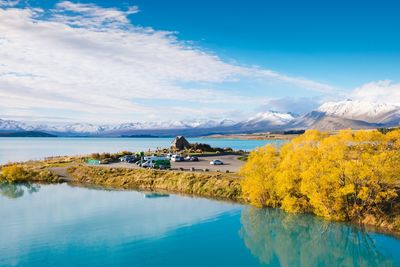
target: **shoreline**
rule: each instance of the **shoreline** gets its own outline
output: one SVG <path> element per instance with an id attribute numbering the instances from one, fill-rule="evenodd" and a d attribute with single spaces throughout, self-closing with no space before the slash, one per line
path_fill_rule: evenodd
<path id="1" fill-rule="evenodd" d="M 61 184 L 65 183 L 73 187 L 79 187 L 97 190 L 127 191 L 134 191 L 144 193 L 142 194 L 155 192 L 158 193 L 171 194 L 189 197 L 197 197 L 204 198 L 216 201 L 221 201 L 229 203 L 242 205 L 252 207 L 259 209 L 277 209 L 288 214 L 292 214 L 276 207 L 256 207 L 247 202 L 243 198 L 238 198 L 234 199 L 230 198 L 206 195 L 202 194 L 190 193 L 182 191 L 169 189 L 164 189 L 156 187 L 129 187 L 110 185 L 99 184 L 97 183 L 80 182 L 73 180 L 64 180 L 60 179 L 62 180 L 49 182 L 43 181 L 31 181 L 32 183 L 39 184 L 49 185 L 54 184 Z M 393 237 L 400 240 L 400 232 L 383 227 L 375 226 L 377 225 L 364 224 L 356 222 L 348 221 L 331 221 L 332 222 L 343 224 L 349 227 L 356 227 L 363 231 L 368 231 L 372 233 L 381 234 Z M 309 213 L 310 216 L 314 216 L 323 220 L 329 221 L 321 217 L 311 213 Z"/>
<path id="2" fill-rule="evenodd" d="M 285 141 L 289 141 L 299 136 L 301 134 L 276 134 L 270 133 L 266 132 L 268 133 L 262 133 L 242 134 L 217 134 L 205 136 L 200 137 L 200 138 L 221 139 L 228 139 L 247 140 L 274 140 L 278 141 L 280 140 Z"/>
<path id="3" fill-rule="evenodd" d="M 241 195 L 241 178 L 236 174 L 232 173 L 210 172 L 200 172 L 141 169 L 111 168 L 77 165 L 79 166 L 72 166 L 67 169 L 68 173 L 72 179 L 70 182 L 93 185 L 99 185 L 109 187 L 124 189 L 157 190 L 165 190 L 169 192 L 175 192 L 192 195 L 243 202 Z"/>
<path id="4" fill-rule="evenodd" d="M 15 180 L 16 183 L 23 182 L 46 183 L 61 183 L 65 182 L 72 185 L 106 188 L 118 190 L 159 191 L 164 191 L 168 193 L 199 197 L 204 197 L 217 200 L 227 201 L 240 204 L 250 204 L 247 200 L 243 198 L 241 184 L 243 178 L 236 173 L 190 171 L 170 170 L 138 169 L 134 169 L 105 166 L 89 166 L 82 163 L 80 157 L 60 157 L 46 160 L 20 163 L 15 166 L 20 166 L 25 169 L 26 175 L 23 180 Z M 370 224 L 367 222 L 339 221 L 377 232 L 399 237 L 400 233 L 393 225 L 387 224 Z"/>

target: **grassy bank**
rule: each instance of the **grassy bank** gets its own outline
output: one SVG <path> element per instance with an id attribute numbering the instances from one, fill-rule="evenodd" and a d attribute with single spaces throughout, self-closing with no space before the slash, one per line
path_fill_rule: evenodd
<path id="1" fill-rule="evenodd" d="M 202 173 L 156 170 L 142 169 L 108 168 L 84 166 L 72 166 L 68 168 L 68 172 L 74 182 L 78 183 L 104 186 L 109 187 L 129 189 L 164 190 L 168 191 L 222 199 L 228 199 L 234 201 L 241 201 L 241 191 L 240 178 L 234 174 L 220 173 Z"/>
<path id="2" fill-rule="evenodd" d="M 164 170 L 132 169 L 124 168 L 114 168 L 99 166 L 89 166 L 81 164 L 87 156 L 65 156 L 63 157 L 51 157 L 44 160 L 21 162 L 0 166 L 0 182 L 22 183 L 27 182 L 60 183 L 58 182 L 68 181 L 79 184 L 90 185 L 95 185 L 120 189 L 164 190 L 213 198 L 224 199 L 235 201 L 242 201 L 240 179 L 235 173 L 201 172 L 191 172 Z M 127 152 L 112 154 L 99 154 L 99 158 L 114 159 Z M 93 158 L 93 154 L 88 156 Z"/>

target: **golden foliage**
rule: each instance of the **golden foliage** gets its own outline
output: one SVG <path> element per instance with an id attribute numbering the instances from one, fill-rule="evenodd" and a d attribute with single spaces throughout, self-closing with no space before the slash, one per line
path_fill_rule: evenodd
<path id="1" fill-rule="evenodd" d="M 8 182 L 12 182 L 25 181 L 29 178 L 28 175 L 27 171 L 22 167 L 15 164 L 14 165 L 6 166 L 1 169 L 1 177 L 2 179 L 7 181 Z"/>
<path id="2" fill-rule="evenodd" d="M 249 157 L 247 162 L 240 171 L 240 174 L 252 178 L 248 179 L 245 179 L 242 185 L 242 190 L 244 198 L 250 199 L 251 203 L 257 206 L 276 206 L 278 199 L 275 191 L 276 187 L 275 184 L 275 177 L 277 173 L 277 165 L 279 162 L 279 158 L 276 149 L 270 145 L 265 147 L 259 148 L 252 152 Z"/>
<path id="3" fill-rule="evenodd" d="M 289 212 L 311 212 L 324 217 L 336 220 L 360 220 L 368 214 L 378 216 L 394 212 L 393 208 L 398 196 L 397 190 L 400 183 L 400 129 L 383 134 L 377 131 L 358 131 L 344 130 L 335 135 L 330 135 L 313 130 L 310 130 L 286 144 L 279 151 L 271 146 L 260 148 L 251 153 L 247 162 L 240 172 L 245 178 L 242 184 L 243 196 L 251 203 L 257 206 L 278 206 Z"/>
<path id="4" fill-rule="evenodd" d="M 3 166 L 0 170 L 0 182 L 5 181 L 9 183 L 14 183 L 31 181 L 33 182 L 37 181 L 38 182 L 59 182 L 58 176 L 46 169 L 42 169 L 38 167 L 34 167 L 30 166 L 30 167 L 17 164 L 13 164 L 11 165 Z"/>

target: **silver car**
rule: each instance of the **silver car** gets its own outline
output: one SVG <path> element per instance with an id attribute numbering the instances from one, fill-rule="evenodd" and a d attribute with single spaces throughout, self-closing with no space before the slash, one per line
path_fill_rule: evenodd
<path id="1" fill-rule="evenodd" d="M 209 164 L 214 165 L 223 165 L 224 163 L 220 160 L 213 160 L 209 162 L 211 163 Z"/>

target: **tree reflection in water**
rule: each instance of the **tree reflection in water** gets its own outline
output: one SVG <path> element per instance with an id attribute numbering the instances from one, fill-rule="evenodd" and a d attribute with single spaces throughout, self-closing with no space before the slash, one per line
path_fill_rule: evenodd
<path id="1" fill-rule="evenodd" d="M 2 182 L 4 183 L 0 183 L 0 195 L 12 199 L 18 198 L 23 196 L 25 192 L 28 192 L 29 194 L 34 193 L 39 191 L 40 187 L 39 185 L 30 183 L 14 183 Z"/>
<path id="2" fill-rule="evenodd" d="M 341 223 L 329 222 L 310 215 L 299 215 L 286 213 L 277 209 L 261 209 L 250 207 L 244 209 L 241 217 L 242 227 L 240 234 L 244 241 L 246 246 L 251 252 L 255 256 L 264 264 L 271 264 L 277 260 L 281 266 L 394 266 L 394 263 L 389 259 L 384 257 L 377 249 L 374 242 L 366 232 L 359 228 Z"/>

